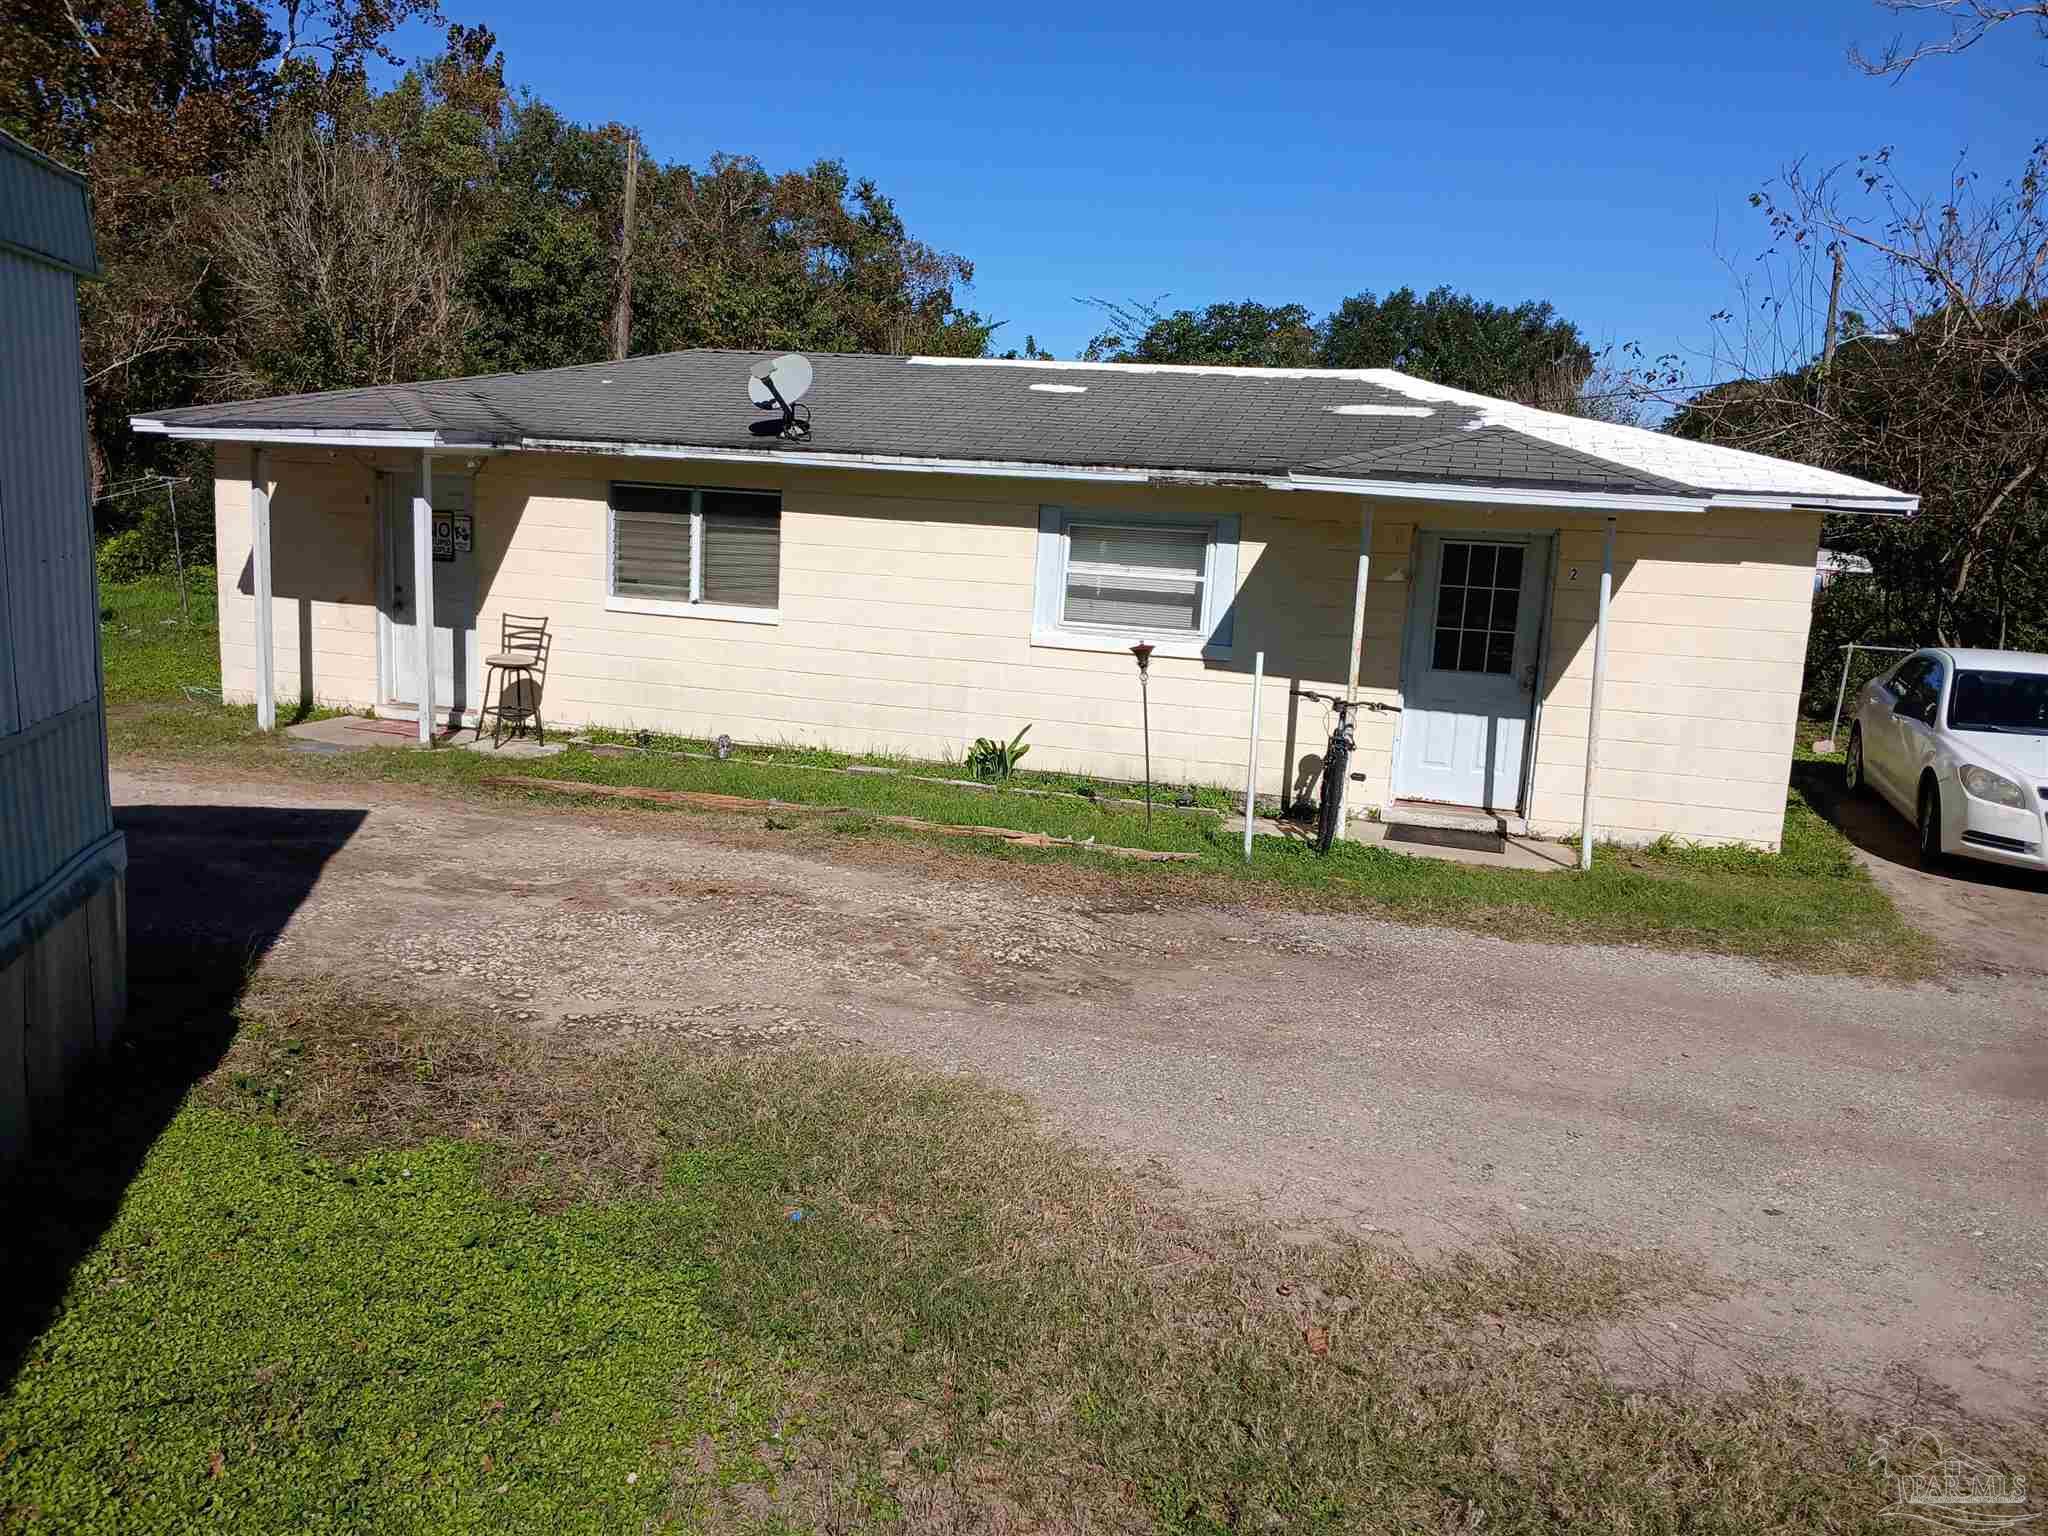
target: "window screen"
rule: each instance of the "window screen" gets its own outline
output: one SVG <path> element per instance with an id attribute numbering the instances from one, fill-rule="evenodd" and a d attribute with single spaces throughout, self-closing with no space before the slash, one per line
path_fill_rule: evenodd
<path id="1" fill-rule="evenodd" d="M 695 545 L 691 491 L 677 488 L 621 485 L 613 487 L 615 591 L 618 595 L 684 602 L 692 600 L 692 574 Z"/>
<path id="2" fill-rule="evenodd" d="M 780 514 L 778 497 L 706 491 L 701 494 L 703 543 L 701 597 L 707 603 L 772 608 L 779 604 L 779 548 Z"/>
<path id="3" fill-rule="evenodd" d="M 616 483 L 613 487 L 613 591 L 617 596 L 773 610 L 779 606 L 780 499 L 777 494 Z"/>
<path id="4" fill-rule="evenodd" d="M 1069 547 L 1062 620 L 1067 623 L 1141 629 L 1163 633 L 1199 633 L 1202 621 L 1203 593 L 1210 531 L 1200 527 L 1094 524 L 1075 522 L 1068 527 Z"/>
<path id="5" fill-rule="evenodd" d="M 1439 594 L 1431 662 L 1435 670 L 1503 674 L 1513 671 L 1525 552 L 1523 546 L 1446 540 L 1442 546 Z"/>

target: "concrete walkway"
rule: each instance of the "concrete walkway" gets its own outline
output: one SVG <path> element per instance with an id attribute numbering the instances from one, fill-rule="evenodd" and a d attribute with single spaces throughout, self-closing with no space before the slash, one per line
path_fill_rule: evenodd
<path id="1" fill-rule="evenodd" d="M 317 753 L 342 753 L 378 749 L 419 749 L 417 722 L 367 718 L 349 715 L 305 722 L 285 729 L 289 749 Z M 488 735 L 479 738 L 473 727 L 465 727 L 456 731 L 442 730 L 436 734 L 436 744 L 508 758 L 546 758 L 564 751 L 567 743 L 560 739 L 544 744 L 529 736 L 506 736 L 494 744 Z"/>

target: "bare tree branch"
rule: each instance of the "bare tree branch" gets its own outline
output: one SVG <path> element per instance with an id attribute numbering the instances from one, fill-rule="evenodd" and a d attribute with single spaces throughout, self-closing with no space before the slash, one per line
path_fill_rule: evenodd
<path id="1" fill-rule="evenodd" d="M 1910 45 L 1896 36 L 1873 57 L 1852 46 L 1849 56 L 1855 66 L 1871 77 L 1900 79 L 1917 64 L 1933 58 L 1956 56 L 1971 49 L 1993 30 L 2017 20 L 2032 18 L 2041 37 L 2048 40 L 2048 0 L 2035 0 L 2021 5 L 1990 5 L 1981 0 L 1877 0 L 1881 8 L 1895 15 L 1942 17 L 1948 23 L 1949 35 Z"/>

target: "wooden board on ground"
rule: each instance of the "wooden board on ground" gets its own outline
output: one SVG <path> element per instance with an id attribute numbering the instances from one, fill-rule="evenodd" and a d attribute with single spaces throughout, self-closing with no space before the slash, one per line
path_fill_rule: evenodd
<path id="1" fill-rule="evenodd" d="M 508 775 L 482 779 L 487 786 L 512 789 L 541 789 L 560 794 L 615 798 L 734 811 L 779 811 L 815 814 L 866 814 L 853 807 L 810 805 L 698 791 L 659 790 L 634 786 L 615 786 Z M 945 835 L 995 838 L 1023 847 L 1078 848 L 1122 858 L 1155 862 L 1191 862 L 1200 859 L 1197 853 L 1136 849 L 1001 827 L 936 823 L 901 815 L 875 815 L 874 820 L 883 825 L 937 832 Z"/>

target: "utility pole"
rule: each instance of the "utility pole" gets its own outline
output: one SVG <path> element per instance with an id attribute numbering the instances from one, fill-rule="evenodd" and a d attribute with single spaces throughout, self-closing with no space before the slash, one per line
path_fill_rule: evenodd
<path id="1" fill-rule="evenodd" d="M 1836 352 L 1839 336 L 1840 297 L 1845 263 L 1843 246 L 1838 242 L 1833 245 L 1833 269 L 1824 335 L 1823 353 L 1821 361 L 1824 369 L 1831 364 Z"/>
<path id="2" fill-rule="evenodd" d="M 613 360 L 624 360 L 628 354 L 631 319 L 631 269 L 634 229 L 638 155 L 637 138 L 627 137 L 627 155 L 620 240 L 617 294 L 613 317 Z"/>

